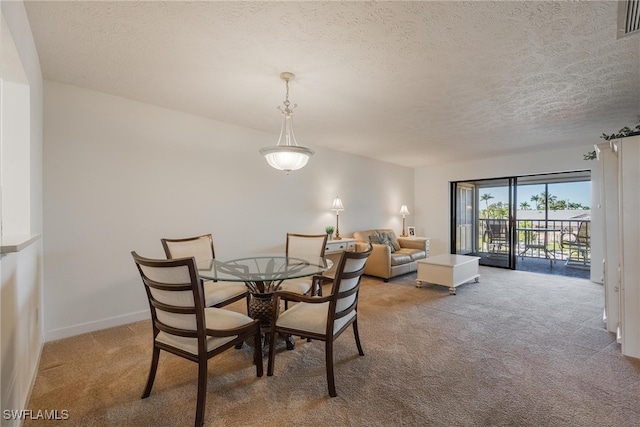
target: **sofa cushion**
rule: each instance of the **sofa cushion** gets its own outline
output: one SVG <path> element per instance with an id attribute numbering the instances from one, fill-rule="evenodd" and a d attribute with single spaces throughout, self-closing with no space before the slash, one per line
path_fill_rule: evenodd
<path id="1" fill-rule="evenodd" d="M 406 264 L 412 262 L 412 259 L 410 255 L 406 253 L 403 253 L 403 250 L 399 251 L 398 251 L 391 254 L 391 266 L 394 266 Z"/>
<path id="2" fill-rule="evenodd" d="M 418 249 L 407 248 L 403 248 L 399 251 L 396 251 L 396 254 L 401 254 L 409 257 L 411 261 L 415 261 L 417 260 L 426 258 L 426 253 L 424 250 Z"/>

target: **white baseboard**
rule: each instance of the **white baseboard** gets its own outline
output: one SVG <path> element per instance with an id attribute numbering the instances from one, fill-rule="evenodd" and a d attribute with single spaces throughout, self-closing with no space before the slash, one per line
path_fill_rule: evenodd
<path id="1" fill-rule="evenodd" d="M 70 337 L 86 333 L 118 326 L 143 320 L 150 319 L 150 314 L 149 309 L 125 315 L 75 325 L 68 327 L 45 331 L 45 342 L 48 342 Z"/>

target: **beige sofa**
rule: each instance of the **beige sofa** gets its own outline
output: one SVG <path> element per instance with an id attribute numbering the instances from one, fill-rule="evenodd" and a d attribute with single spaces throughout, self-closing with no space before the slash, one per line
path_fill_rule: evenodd
<path id="1" fill-rule="evenodd" d="M 366 249 L 367 245 L 373 241 L 378 241 L 383 233 L 392 236 L 389 243 L 372 243 L 373 250 L 365 266 L 364 274 L 383 278 L 386 283 L 390 278 L 412 272 L 417 270 L 417 260 L 428 257 L 429 245 L 429 239 L 413 237 L 397 237 L 392 229 L 375 229 L 373 230 L 360 231 L 353 233 L 356 240 L 356 250 L 361 251 Z M 397 242 L 394 249 L 393 240 L 395 238 Z"/>

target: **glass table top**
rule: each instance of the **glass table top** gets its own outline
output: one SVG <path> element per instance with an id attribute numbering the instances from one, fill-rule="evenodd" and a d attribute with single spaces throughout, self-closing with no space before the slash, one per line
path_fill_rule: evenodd
<path id="1" fill-rule="evenodd" d="M 316 275 L 320 275 L 331 268 L 333 264 L 330 259 L 321 257 L 294 257 L 281 254 L 258 254 L 228 258 L 219 258 L 202 261 L 197 264 L 199 274 L 203 279 L 226 281 L 251 282 L 271 282 Z"/>

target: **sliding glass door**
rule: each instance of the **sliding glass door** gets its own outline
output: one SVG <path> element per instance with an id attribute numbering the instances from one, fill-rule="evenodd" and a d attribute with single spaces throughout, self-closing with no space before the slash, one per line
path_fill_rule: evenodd
<path id="1" fill-rule="evenodd" d="M 453 253 L 480 257 L 480 265 L 517 269 L 518 262 L 529 271 L 539 271 L 543 266 L 550 270 L 562 260 L 566 266 L 588 269 L 590 265 L 589 229 L 590 219 L 589 197 L 590 193 L 590 171 L 577 171 L 551 174 L 451 182 L 451 247 Z"/>
<path id="2" fill-rule="evenodd" d="M 515 256 L 512 250 L 514 235 L 513 227 L 515 215 L 514 207 L 516 178 L 503 178 L 458 182 L 452 183 L 452 210 L 455 214 L 452 230 L 452 246 L 457 254 L 471 255 L 480 257 L 480 265 L 515 268 Z"/>

